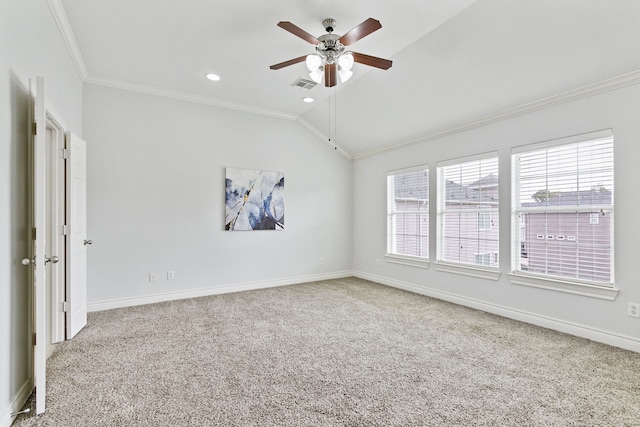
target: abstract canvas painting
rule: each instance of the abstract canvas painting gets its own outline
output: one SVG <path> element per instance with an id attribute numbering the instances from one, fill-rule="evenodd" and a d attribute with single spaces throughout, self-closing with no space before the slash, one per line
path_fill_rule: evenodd
<path id="1" fill-rule="evenodd" d="M 284 230 L 284 176 L 283 172 L 232 168 L 226 168 L 226 186 L 225 197 L 226 211 L 225 230 Z"/>

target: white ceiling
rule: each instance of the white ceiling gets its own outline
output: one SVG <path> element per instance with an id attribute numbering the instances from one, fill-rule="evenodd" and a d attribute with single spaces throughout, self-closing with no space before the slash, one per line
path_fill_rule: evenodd
<path id="1" fill-rule="evenodd" d="M 310 0 L 249 1 L 192 0 L 170 1 L 144 0 L 48 0 L 64 7 L 72 35 L 79 49 L 75 59 L 86 67 L 86 82 L 136 88 L 296 120 L 326 140 L 330 136 L 349 156 L 358 157 L 389 147 L 399 145 L 567 91 L 640 69 L 640 0 L 397 0 L 393 2 L 354 0 Z M 321 20 L 331 17 L 337 20 L 336 34 L 343 34 L 371 16 L 381 22 L 383 28 L 351 45 L 355 51 L 393 60 L 393 67 L 386 71 L 355 64 L 353 79 L 330 90 L 322 84 L 310 90 L 290 86 L 299 77 L 308 78 L 304 62 L 274 72 L 268 66 L 313 52 L 313 46 L 275 25 L 280 21 L 290 21 L 316 37 L 325 33 Z M 221 75 L 221 81 L 213 83 L 203 78 L 209 71 Z M 307 105 L 300 100 L 309 95 L 317 102 Z"/>

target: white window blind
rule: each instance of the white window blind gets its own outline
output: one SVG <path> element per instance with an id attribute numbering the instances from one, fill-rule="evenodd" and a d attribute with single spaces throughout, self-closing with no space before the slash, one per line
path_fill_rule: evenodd
<path id="1" fill-rule="evenodd" d="M 494 268 L 498 268 L 499 228 L 499 191 L 498 182 L 499 174 L 497 153 L 489 153 L 480 156 L 443 162 L 438 165 L 438 261 Z"/>
<path id="2" fill-rule="evenodd" d="M 428 237 L 429 225 L 429 172 L 425 166 L 417 169 L 389 172 L 387 180 L 388 205 L 387 240 L 387 250 L 389 254 L 414 257 L 429 258 L 429 241 Z"/>
<path id="3" fill-rule="evenodd" d="M 613 184 L 614 180 L 613 149 L 613 136 L 611 131 L 602 131 L 561 140 L 515 148 L 513 152 L 513 223 L 519 228 L 513 232 L 513 268 L 516 272 L 570 279 L 591 284 L 613 286 Z"/>

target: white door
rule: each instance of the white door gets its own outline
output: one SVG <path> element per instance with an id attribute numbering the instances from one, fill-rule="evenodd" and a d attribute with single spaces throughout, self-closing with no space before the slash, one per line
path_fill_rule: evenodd
<path id="1" fill-rule="evenodd" d="M 31 265 L 33 269 L 32 280 L 33 297 L 34 345 L 34 383 L 36 390 L 36 413 L 41 415 L 45 410 L 46 388 L 46 271 L 45 266 L 48 261 L 45 254 L 46 236 L 45 216 L 46 210 L 45 163 L 46 127 L 46 117 L 44 101 L 44 81 L 43 77 L 38 77 L 35 82 L 31 81 L 32 121 L 32 133 L 33 137 L 30 149 L 31 165 L 31 220 L 32 228 L 31 232 L 32 248 L 31 258 L 26 258 L 21 261 L 25 265 Z"/>
<path id="2" fill-rule="evenodd" d="M 86 199 L 86 143 L 78 136 L 70 132 L 67 135 L 67 145 L 68 153 L 66 173 L 67 191 L 67 223 L 69 230 L 67 237 L 67 269 L 66 292 L 67 311 L 66 326 L 66 338 L 71 340 L 87 323 L 87 245 L 91 244 L 91 240 L 87 240 Z"/>

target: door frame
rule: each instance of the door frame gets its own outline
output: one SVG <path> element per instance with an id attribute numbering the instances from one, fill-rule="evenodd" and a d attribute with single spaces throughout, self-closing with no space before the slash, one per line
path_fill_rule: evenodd
<path id="1" fill-rule="evenodd" d="M 65 143 L 65 127 L 45 104 L 47 133 L 45 154 L 47 189 L 47 210 L 46 217 L 47 235 L 47 254 L 59 257 L 59 263 L 47 263 L 47 341 L 47 359 L 51 354 L 56 344 L 65 340 L 65 317 L 64 312 L 65 292 L 66 260 L 65 235 L 65 165 L 64 155 Z"/>

